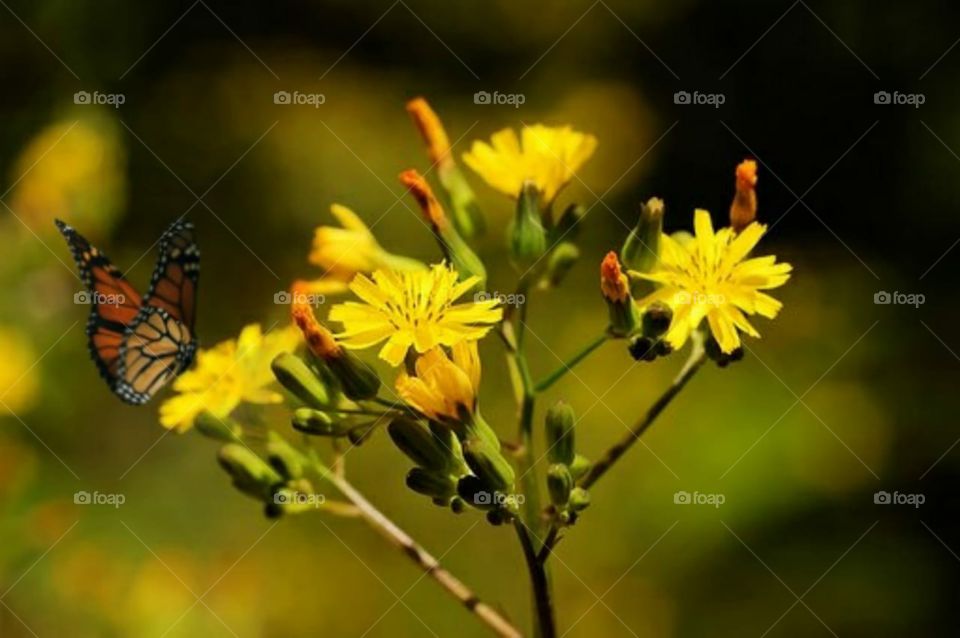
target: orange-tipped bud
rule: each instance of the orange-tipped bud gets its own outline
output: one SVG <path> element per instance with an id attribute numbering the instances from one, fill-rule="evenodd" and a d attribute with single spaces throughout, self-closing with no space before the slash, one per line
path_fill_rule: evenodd
<path id="1" fill-rule="evenodd" d="M 308 347 L 313 354 L 325 360 L 339 358 L 342 354 L 342 350 L 335 340 L 331 332 L 322 325 L 316 318 L 312 308 L 309 304 L 298 302 L 297 299 L 306 297 L 302 292 L 304 282 L 294 282 L 292 289 L 293 302 L 291 306 L 291 313 L 293 320 L 302 332 Z"/>
<path id="2" fill-rule="evenodd" d="M 423 97 L 417 97 L 407 103 L 406 108 L 425 141 L 431 162 L 442 169 L 453 163 L 449 139 L 440 119 Z"/>
<path id="3" fill-rule="evenodd" d="M 615 251 L 610 251 L 604 259 L 601 265 L 601 291 L 606 298 L 611 301 L 622 302 L 626 301 L 629 295 L 629 285 L 627 277 L 623 274 L 619 260 Z"/>
<path id="4" fill-rule="evenodd" d="M 730 223 L 735 232 L 739 232 L 755 220 L 757 211 L 757 198 L 755 189 L 757 181 L 757 161 L 748 159 L 741 162 L 736 169 L 736 192 L 730 208 Z"/>
<path id="5" fill-rule="evenodd" d="M 410 169 L 401 173 L 399 178 L 401 182 L 410 192 L 416 200 L 421 209 L 436 232 L 444 232 L 450 224 L 442 207 L 425 178 L 415 169 Z"/>

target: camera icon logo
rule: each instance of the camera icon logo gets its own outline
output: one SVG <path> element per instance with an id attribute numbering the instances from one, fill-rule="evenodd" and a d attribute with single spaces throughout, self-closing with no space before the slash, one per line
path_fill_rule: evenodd
<path id="1" fill-rule="evenodd" d="M 873 298 L 876 305 L 889 305 L 892 301 L 892 295 L 885 291 L 879 291 L 875 293 Z"/>
<path id="2" fill-rule="evenodd" d="M 91 494 L 86 491 L 79 491 L 74 494 L 73 503 L 79 505 L 86 505 L 91 503 Z"/>
<path id="3" fill-rule="evenodd" d="M 91 304 L 92 300 L 92 295 L 87 291 L 78 291 L 73 296 L 73 300 L 74 304 L 81 305 L 87 305 Z"/>
<path id="4" fill-rule="evenodd" d="M 682 505 L 691 504 L 691 496 L 689 492 L 683 491 L 679 491 L 674 494 L 674 503 Z"/>
<path id="5" fill-rule="evenodd" d="M 473 99 L 475 104 L 491 104 L 492 100 L 491 92 L 484 91 L 479 91 L 474 94 Z"/>
<path id="6" fill-rule="evenodd" d="M 290 93 L 286 91 L 276 91 L 273 96 L 273 102 L 276 104 L 281 104 L 286 105 L 291 104 L 292 99 Z"/>
<path id="7" fill-rule="evenodd" d="M 74 103 L 80 105 L 86 105 L 91 104 L 91 94 L 86 91 L 79 91 L 74 94 L 73 99 Z"/>
<path id="8" fill-rule="evenodd" d="M 674 93 L 673 98 L 674 103 L 678 105 L 686 105 L 691 103 L 691 95 L 689 92 L 680 90 Z"/>
<path id="9" fill-rule="evenodd" d="M 273 300 L 275 304 L 280 305 L 288 305 L 292 302 L 292 298 L 289 292 L 285 291 L 278 291 L 273 296 Z"/>
<path id="10" fill-rule="evenodd" d="M 891 504 L 892 500 L 890 493 L 885 491 L 879 491 L 874 494 L 874 503 L 880 505 Z"/>
<path id="11" fill-rule="evenodd" d="M 890 92 L 884 91 L 879 91 L 874 94 L 874 103 L 880 105 L 890 104 L 892 100 Z"/>
<path id="12" fill-rule="evenodd" d="M 284 491 L 279 491 L 274 494 L 274 504 L 278 505 L 282 505 L 291 504 L 293 500 L 288 492 Z"/>
<path id="13" fill-rule="evenodd" d="M 478 491 L 474 496 L 474 505 L 493 505 L 493 496 L 491 493 L 484 491 Z"/>

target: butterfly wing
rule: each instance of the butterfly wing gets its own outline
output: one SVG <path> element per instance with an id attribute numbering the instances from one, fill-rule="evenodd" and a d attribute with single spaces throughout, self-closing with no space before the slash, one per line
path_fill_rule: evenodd
<path id="1" fill-rule="evenodd" d="M 141 298 L 139 294 L 107 257 L 70 226 L 59 220 L 55 220 L 56 225 L 67 241 L 87 291 L 75 297 L 79 303 L 90 303 L 91 309 L 86 329 L 91 355 L 101 375 L 116 393 L 117 389 L 120 353 L 127 327 L 134 321 L 140 312 Z"/>
<path id="2" fill-rule="evenodd" d="M 189 365 L 195 353 L 196 344 L 188 327 L 164 309 L 145 305 L 125 332 L 119 347 L 119 360 L 117 370 L 117 383 L 114 390 L 120 398 L 129 403 L 144 404 L 168 382 Z"/>
<path id="3" fill-rule="evenodd" d="M 194 239 L 194 231 L 192 222 L 177 220 L 165 232 L 160 240 L 159 256 L 148 291 L 144 298 L 144 305 L 162 309 L 172 317 L 185 325 L 189 332 L 193 332 L 195 321 L 195 303 L 200 267 L 200 253 Z"/>

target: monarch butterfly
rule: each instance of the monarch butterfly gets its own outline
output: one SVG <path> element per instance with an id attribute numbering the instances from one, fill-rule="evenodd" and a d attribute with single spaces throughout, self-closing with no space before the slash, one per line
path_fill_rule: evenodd
<path id="1" fill-rule="evenodd" d="M 193 223 L 176 220 L 159 239 L 159 257 L 146 295 L 142 297 L 102 252 L 91 244 L 73 228 L 58 219 L 55 223 L 69 245 L 88 293 L 77 293 L 78 298 L 86 295 L 91 311 L 86 329 L 91 355 L 101 375 L 115 394 L 125 402 L 136 405 L 144 404 L 168 382 L 191 365 L 198 343 L 194 337 L 195 299 L 199 275 L 199 251 L 194 241 Z"/>

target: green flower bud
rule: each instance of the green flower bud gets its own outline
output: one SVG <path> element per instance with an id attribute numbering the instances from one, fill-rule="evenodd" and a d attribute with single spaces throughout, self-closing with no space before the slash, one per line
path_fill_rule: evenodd
<path id="1" fill-rule="evenodd" d="M 239 424 L 229 417 L 220 418 L 205 410 L 199 414 L 195 420 L 194 426 L 200 433 L 209 438 L 216 440 L 227 442 L 239 442 L 242 435 L 242 428 Z"/>
<path id="2" fill-rule="evenodd" d="M 271 364 L 272 371 L 277 379 L 284 387 L 305 404 L 311 407 L 318 408 L 327 407 L 330 403 L 330 396 L 324 384 L 302 359 L 290 353 L 282 353 L 275 358 Z"/>
<path id="3" fill-rule="evenodd" d="M 570 472 L 574 480 L 578 480 L 587 473 L 592 464 L 584 455 L 576 454 L 573 460 L 569 465 Z"/>
<path id="4" fill-rule="evenodd" d="M 270 466 L 274 469 L 287 481 L 300 478 L 303 474 L 303 463 L 302 456 L 291 447 L 286 441 L 276 440 L 269 442 L 266 447 L 267 459 Z"/>
<path id="5" fill-rule="evenodd" d="M 573 478 L 566 464 L 554 463 L 548 468 L 547 475 L 547 485 L 552 505 L 558 508 L 564 508 L 568 502 L 573 486 Z"/>
<path id="6" fill-rule="evenodd" d="M 510 226 L 509 242 L 512 256 L 517 264 L 522 267 L 527 267 L 537 261 L 545 252 L 547 245 L 546 233 L 542 224 L 539 208 L 539 193 L 535 185 L 531 182 L 526 182 L 523 187 L 518 197 L 515 217 Z"/>
<path id="7" fill-rule="evenodd" d="M 476 202 L 474 193 L 463 174 L 457 165 L 451 162 L 438 168 L 437 176 L 446 193 L 448 202 L 451 209 L 454 225 L 462 236 L 468 239 L 484 233 L 486 224 L 483 214 Z"/>
<path id="8" fill-rule="evenodd" d="M 327 413 L 309 408 L 299 408 L 294 411 L 294 415 L 292 421 L 293 428 L 306 434 L 321 436 L 328 436 L 339 437 L 346 436 L 347 429 L 342 422 L 336 420 Z"/>
<path id="9" fill-rule="evenodd" d="M 580 256 L 580 252 L 576 245 L 570 242 L 563 242 L 551 251 L 547 261 L 547 265 L 545 282 L 547 287 L 555 287 L 561 284 L 563 280 L 575 264 Z"/>
<path id="10" fill-rule="evenodd" d="M 640 215 L 636 226 L 629 234 L 621 250 L 621 259 L 627 269 L 643 273 L 651 272 L 656 265 L 659 258 L 660 239 L 662 232 L 662 224 L 664 212 L 664 204 L 661 199 L 654 197 L 641 206 Z M 633 291 L 635 296 L 639 297 L 643 294 Z M 650 283 L 641 281 L 637 284 L 644 283 L 649 287 Z"/>
<path id="11" fill-rule="evenodd" d="M 577 512 L 586 509 L 590 504 L 590 496 L 588 491 L 582 488 L 578 487 L 571 490 L 569 500 L 569 505 L 571 509 Z"/>
<path id="12" fill-rule="evenodd" d="M 660 337 L 668 331 L 672 321 L 673 311 L 667 304 L 657 301 L 648 306 L 642 317 L 642 327 L 643 335 L 655 339 Z"/>
<path id="13" fill-rule="evenodd" d="M 464 502 L 478 509 L 485 510 L 489 510 L 494 509 L 495 505 L 494 499 L 489 487 L 480 479 L 473 475 L 469 474 L 460 478 L 457 484 L 457 493 Z"/>
<path id="14" fill-rule="evenodd" d="M 266 500 L 270 497 L 274 485 L 282 482 L 282 477 L 269 465 L 244 445 L 235 443 L 229 443 L 221 448 L 218 454 L 218 462 L 232 477 L 234 486 L 242 492 L 259 499 Z"/>
<path id="15" fill-rule="evenodd" d="M 444 446 L 445 441 L 439 440 L 429 428 L 420 422 L 406 417 L 399 417 L 388 425 L 388 432 L 395 445 L 407 456 L 419 466 L 433 470 L 449 470 L 457 465 L 452 449 Z"/>
<path id="16" fill-rule="evenodd" d="M 343 394 L 353 401 L 372 399 L 377 395 L 381 382 L 375 371 L 347 350 L 341 349 L 337 356 L 332 356 L 326 360 L 326 364 L 330 370 L 339 381 Z"/>
<path id="17" fill-rule="evenodd" d="M 458 514 L 462 513 L 465 509 L 466 505 L 463 499 L 459 496 L 455 496 L 449 500 L 449 505 L 451 510 L 454 514 Z"/>
<path id="18" fill-rule="evenodd" d="M 548 410 L 546 417 L 546 427 L 548 451 L 548 458 L 551 463 L 559 463 L 567 465 L 573 462 L 575 455 L 575 414 L 571 406 L 567 402 L 559 401 Z"/>
<path id="19" fill-rule="evenodd" d="M 416 467 L 409 471 L 406 477 L 406 485 L 415 492 L 438 499 L 443 499 L 443 504 L 457 493 L 456 482 L 448 475 L 443 473 Z"/>
<path id="20" fill-rule="evenodd" d="M 513 486 L 515 478 L 513 468 L 503 456 L 487 442 L 478 438 L 470 438 L 462 443 L 464 457 L 468 466 L 481 481 L 486 488 L 493 492 L 509 492 Z"/>

